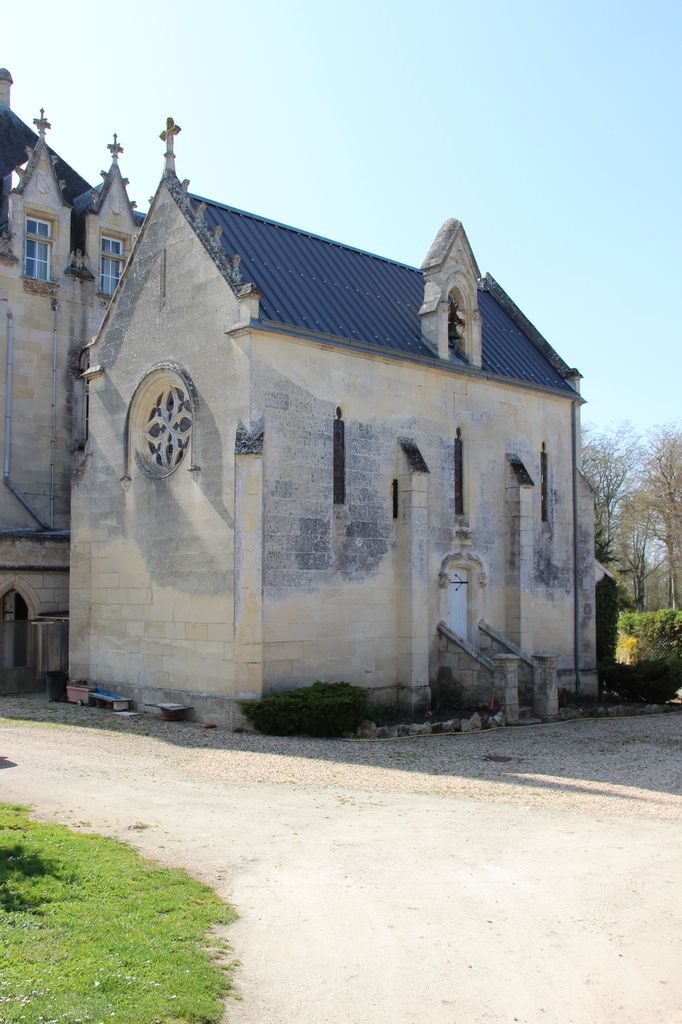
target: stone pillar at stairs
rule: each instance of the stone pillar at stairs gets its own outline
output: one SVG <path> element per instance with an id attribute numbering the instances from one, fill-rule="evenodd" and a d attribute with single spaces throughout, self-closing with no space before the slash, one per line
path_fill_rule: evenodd
<path id="1" fill-rule="evenodd" d="M 558 655 L 550 652 L 540 652 L 533 656 L 534 675 L 533 694 L 533 709 L 536 715 L 543 717 L 550 717 L 558 714 L 558 686 L 557 667 Z"/>
<path id="2" fill-rule="evenodd" d="M 514 655 L 510 654 L 499 654 L 492 657 L 494 665 L 494 687 L 495 695 L 503 710 L 508 724 L 516 724 L 519 720 L 518 675 L 519 658 Z"/>

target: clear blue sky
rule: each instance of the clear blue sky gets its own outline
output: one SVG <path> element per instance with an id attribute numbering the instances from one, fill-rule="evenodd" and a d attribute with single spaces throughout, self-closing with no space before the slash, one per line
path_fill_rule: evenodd
<path id="1" fill-rule="evenodd" d="M 566 360 L 584 373 L 585 420 L 600 425 L 628 418 L 638 430 L 682 416 L 682 298 L 682 203 L 679 178 L 682 162 L 682 5 L 678 2 L 531 2 L 423 3 L 198 0 L 191 3 L 121 0 L 108 6 L 36 0 L 23 13 L 14 5 L 0 60 L 13 74 L 12 107 L 28 123 L 43 105 L 51 122 L 50 144 L 93 184 L 110 161 L 106 146 L 116 130 L 125 149 L 121 164 L 140 209 L 146 209 L 163 167 L 163 146 L 158 137 L 168 114 L 184 129 L 176 142 L 178 174 L 198 193 L 418 266 L 444 218 L 462 219 L 482 272 L 490 271 Z"/>

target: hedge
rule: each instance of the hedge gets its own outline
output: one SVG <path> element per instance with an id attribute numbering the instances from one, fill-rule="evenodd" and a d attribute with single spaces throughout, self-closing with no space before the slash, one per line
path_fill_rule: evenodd
<path id="1" fill-rule="evenodd" d="M 637 661 L 661 658 L 682 658 L 682 612 L 671 609 L 663 609 L 656 612 L 627 612 L 621 615 L 618 626 L 621 636 L 633 637 L 638 641 L 633 652 Z"/>
<path id="2" fill-rule="evenodd" d="M 243 701 L 239 703 L 245 716 L 260 732 L 273 735 L 285 735 L 302 734 L 321 737 L 331 737 L 354 731 L 366 716 L 367 708 L 367 695 L 365 689 L 346 683 L 329 683 L 317 682 L 311 686 L 269 696 L 257 701 Z"/>
<path id="3" fill-rule="evenodd" d="M 643 661 L 635 665 L 612 664 L 602 669 L 600 673 L 604 690 L 622 701 L 661 704 L 674 699 L 682 685 L 682 661 L 658 659 Z"/>

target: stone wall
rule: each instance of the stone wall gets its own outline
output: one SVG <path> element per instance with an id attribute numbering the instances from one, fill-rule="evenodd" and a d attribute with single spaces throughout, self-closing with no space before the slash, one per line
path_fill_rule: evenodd
<path id="1" fill-rule="evenodd" d="M 320 680 L 344 680 L 370 688 L 374 699 L 425 705 L 439 670 L 438 623 L 448 615 L 448 573 L 456 569 L 468 578 L 468 638 L 476 644 L 480 617 L 513 638 L 524 651 L 555 649 L 564 672 L 573 672 L 573 536 L 571 474 L 571 399 L 448 363 L 433 366 L 357 347 L 291 335 L 258 323 L 258 296 L 237 296 L 182 203 L 161 185 L 118 296 L 90 357 L 103 371 L 91 384 L 91 434 L 74 486 L 72 584 L 72 674 L 143 693 L 212 694 L 224 702 Z M 145 471 L 136 447 L 137 399 L 152 372 L 175 374 L 192 397 L 191 448 L 175 472 L 161 477 Z M 338 418 L 344 422 L 346 492 L 334 502 L 333 437 Z M 459 427 L 464 445 L 464 515 L 454 514 L 453 445 Z M 543 443 L 549 457 L 548 515 L 540 516 L 540 455 Z M 583 600 L 585 633 L 591 629 L 589 607 Z"/>
<path id="2" fill-rule="evenodd" d="M 73 487 L 71 609 L 71 674 L 99 682 L 185 692 L 232 693 L 234 674 L 234 446 L 236 422 L 249 414 L 248 355 L 225 339 L 225 328 L 240 315 L 233 296 L 166 190 L 162 187 L 128 270 L 120 301 L 113 306 L 91 358 L 104 372 L 91 382 L 90 437 Z M 139 460 L 145 449 L 128 414 L 139 386 L 160 366 L 182 373 L 193 396 L 191 449 L 171 476 L 150 476 Z"/>

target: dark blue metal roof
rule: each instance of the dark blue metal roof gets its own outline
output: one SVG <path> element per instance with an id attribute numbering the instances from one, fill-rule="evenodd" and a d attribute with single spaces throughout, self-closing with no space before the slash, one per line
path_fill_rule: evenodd
<path id="1" fill-rule="evenodd" d="M 485 288 L 480 288 L 478 292 L 478 306 L 483 320 L 483 369 L 488 372 L 571 392 L 575 391 L 535 346 L 521 329 Z"/>
<path id="2" fill-rule="evenodd" d="M 246 280 L 253 282 L 261 294 L 261 315 L 263 319 L 309 331 L 373 344 L 421 356 L 434 355 L 421 338 L 418 310 L 423 300 L 423 284 L 420 273 L 409 267 L 251 214 L 204 200 L 207 204 L 204 220 L 212 231 L 218 224 L 223 230 L 222 243 L 228 254 L 240 253 L 240 269 Z"/>
<path id="3" fill-rule="evenodd" d="M 434 358 L 433 350 L 422 340 L 419 313 L 424 294 L 424 280 L 420 270 L 279 223 L 193 195 L 194 202 L 206 204 L 204 215 L 208 229 L 222 228 L 221 243 L 228 255 L 241 255 L 240 269 L 246 281 L 254 283 L 261 295 L 261 319 L 302 330 L 380 346 L 409 355 Z M 490 373 L 567 391 L 573 390 L 490 293 L 482 289 L 478 293 L 479 308 L 483 319 L 483 369 Z"/>

